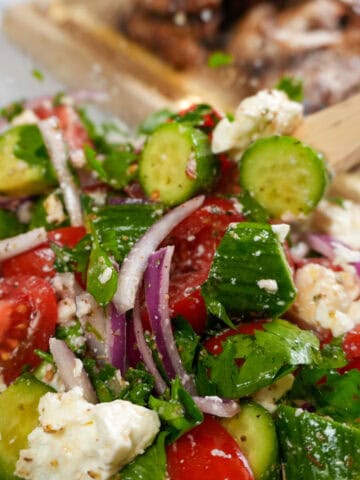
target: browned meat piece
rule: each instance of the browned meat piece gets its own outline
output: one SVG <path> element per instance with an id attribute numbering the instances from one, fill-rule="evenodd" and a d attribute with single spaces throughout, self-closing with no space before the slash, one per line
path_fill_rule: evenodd
<path id="1" fill-rule="evenodd" d="M 138 7 L 155 13 L 164 14 L 174 13 L 180 11 L 191 13 L 197 13 L 204 9 L 217 9 L 221 6 L 222 0 L 136 0 L 136 4 Z"/>
<path id="2" fill-rule="evenodd" d="M 189 35 L 189 28 L 179 27 L 170 21 L 165 21 L 156 17 L 138 14 L 134 12 L 127 20 L 126 29 L 130 37 L 143 44 L 148 48 L 152 50 L 177 68 L 181 69 L 193 67 L 204 62 L 207 53 L 194 36 Z"/>
<path id="3" fill-rule="evenodd" d="M 283 74 L 295 75 L 303 78 L 308 110 L 314 110 L 342 99 L 360 88 L 360 18 L 345 3 L 334 0 L 315 0 L 280 11 L 268 3 L 260 5 L 251 10 L 235 28 L 229 47 L 241 67 L 252 71 L 256 80 L 254 84 L 256 88 L 263 86 L 272 87 Z"/>

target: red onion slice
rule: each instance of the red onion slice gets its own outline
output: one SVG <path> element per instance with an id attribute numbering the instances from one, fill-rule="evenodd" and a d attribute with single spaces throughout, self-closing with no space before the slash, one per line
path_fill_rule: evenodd
<path id="1" fill-rule="evenodd" d="M 333 260 L 334 256 L 334 251 L 333 247 L 334 239 L 328 235 L 322 234 L 309 233 L 306 237 L 309 245 L 313 250 L 331 260 Z"/>
<path id="2" fill-rule="evenodd" d="M 141 354 L 140 354 L 136 338 L 134 326 L 134 322 L 132 316 L 127 319 L 126 328 L 126 339 L 127 343 L 126 348 L 126 357 L 128 367 L 136 368 L 137 364 L 142 361 Z"/>
<path id="3" fill-rule="evenodd" d="M 174 251 L 174 246 L 170 246 L 161 249 L 150 256 L 149 263 L 144 275 L 146 304 L 152 329 L 155 335 L 157 346 L 162 358 L 163 364 L 169 378 L 179 377 L 183 385 L 189 393 L 195 394 L 196 390 L 194 382 L 191 376 L 187 374 L 184 368 L 178 351 L 176 345 L 171 324 L 169 310 L 169 283 L 171 259 Z"/>
<path id="4" fill-rule="evenodd" d="M 109 362 L 109 349 L 106 341 L 107 337 L 107 319 L 103 309 L 99 306 L 92 295 L 87 292 L 83 292 L 76 296 L 76 314 L 83 328 L 88 346 L 94 358 L 101 364 Z"/>
<path id="5" fill-rule="evenodd" d="M 143 274 L 146 268 L 149 257 L 157 248 L 174 227 L 202 205 L 205 196 L 198 196 L 179 206 L 169 212 L 152 226 L 136 243 L 124 260 L 119 273 L 119 278 L 117 290 L 114 296 L 113 301 L 119 313 L 124 313 L 133 308 L 135 302 L 135 298 L 139 288 Z"/>
<path id="6" fill-rule="evenodd" d="M 330 236 L 323 234 L 310 233 L 306 237 L 309 245 L 313 250 L 319 253 L 327 258 L 331 261 L 335 263 L 341 263 L 336 261 L 337 259 L 337 247 L 344 250 L 347 249 L 353 258 L 353 253 L 358 258 L 357 250 L 352 249 L 342 242 Z M 360 262 L 356 261 L 349 261 L 349 260 L 343 263 L 348 263 L 354 267 L 358 276 L 360 276 Z"/>
<path id="7" fill-rule="evenodd" d="M 53 356 L 59 375 L 65 386 L 66 390 L 69 390 L 75 387 L 79 387 L 82 389 L 84 398 L 89 402 L 93 403 L 97 403 L 97 397 L 81 360 L 77 358 L 64 341 L 55 338 L 51 338 L 49 343 L 50 347 L 50 351 Z"/>
<path id="8" fill-rule="evenodd" d="M 59 128 L 58 121 L 54 116 L 50 118 L 39 122 L 38 125 L 49 153 L 49 155 L 57 175 L 60 187 L 64 198 L 64 202 L 70 218 L 70 222 L 72 226 L 79 226 L 83 225 L 83 219 L 79 191 L 75 183 L 67 164 L 68 155 L 66 146 L 61 132 Z"/>
<path id="9" fill-rule="evenodd" d="M 203 397 L 193 396 L 194 401 L 198 407 L 202 412 L 224 418 L 230 418 L 237 414 L 240 410 L 240 406 L 236 401 L 232 400 L 225 400 L 217 396 L 209 396 Z"/>
<path id="10" fill-rule="evenodd" d="M 159 394 L 163 394 L 166 390 L 167 386 L 160 374 L 153 359 L 151 350 L 150 349 L 146 342 L 142 325 L 139 302 L 138 297 L 136 297 L 135 302 L 133 313 L 134 330 L 138 348 L 141 355 L 143 361 L 149 373 L 154 377 L 155 381 L 155 388 Z"/>
<path id="11" fill-rule="evenodd" d="M 42 244 L 47 242 L 47 234 L 46 230 L 42 227 L 41 227 L 22 234 L 6 239 L 0 241 L 0 262 L 24 252 L 25 252 Z"/>
<path id="12" fill-rule="evenodd" d="M 118 313 L 112 302 L 109 306 L 109 318 L 107 323 L 108 329 L 107 341 L 108 345 L 110 361 L 114 367 L 120 370 L 121 374 L 124 375 L 126 370 L 126 348 L 127 344 L 126 333 L 126 315 Z"/>

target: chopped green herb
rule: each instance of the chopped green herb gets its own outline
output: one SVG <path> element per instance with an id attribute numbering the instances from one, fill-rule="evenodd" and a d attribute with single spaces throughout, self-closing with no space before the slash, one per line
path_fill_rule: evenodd
<path id="1" fill-rule="evenodd" d="M 278 90 L 284 91 L 291 100 L 298 102 L 302 102 L 304 98 L 303 87 L 303 81 L 300 79 L 295 77 L 283 76 L 276 85 L 275 88 Z"/>
<path id="2" fill-rule="evenodd" d="M 225 66 L 232 65 L 234 62 L 234 57 L 230 54 L 225 52 L 219 51 L 215 51 L 217 52 L 212 53 L 208 59 L 208 66 L 211 68 L 219 68 Z"/>

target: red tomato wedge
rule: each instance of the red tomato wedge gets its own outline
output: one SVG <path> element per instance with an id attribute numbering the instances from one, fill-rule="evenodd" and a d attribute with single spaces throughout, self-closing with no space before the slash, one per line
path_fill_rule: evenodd
<path id="1" fill-rule="evenodd" d="M 51 286 L 46 280 L 34 276 L 18 275 L 20 276 L 0 279 L 0 316 L 1 320 L 0 335 L 0 370 L 4 377 L 5 382 L 9 383 L 19 375 L 25 365 L 36 366 L 40 360 L 34 352 L 34 349 L 48 350 L 49 337 L 54 333 L 57 319 L 57 304 L 55 294 Z"/>
<path id="2" fill-rule="evenodd" d="M 187 433 L 167 448 L 167 467 L 170 480 L 255 480 L 247 461 L 243 453 L 234 439 L 216 419 L 210 416 L 205 416 L 204 422 Z"/>
<path id="3" fill-rule="evenodd" d="M 189 321 L 198 333 L 202 333 L 205 329 L 206 317 L 206 308 L 199 287 L 207 279 L 215 251 L 224 235 L 226 230 L 230 223 L 244 221 L 243 215 L 237 211 L 235 204 L 230 200 L 218 197 L 212 197 L 205 200 L 204 205 L 178 225 L 171 233 L 164 244 L 169 245 L 175 245 L 175 251 L 170 282 L 170 310 L 172 316 L 181 315 Z"/>
<path id="4" fill-rule="evenodd" d="M 360 359 L 360 326 L 358 326 L 352 330 L 345 335 L 343 342 L 343 348 L 345 353 L 348 360 Z"/>
<path id="5" fill-rule="evenodd" d="M 41 119 L 46 119 L 52 116 L 58 117 L 60 127 L 63 133 L 65 139 L 68 144 L 70 149 L 82 149 L 85 144 L 92 144 L 77 112 L 73 107 L 66 105 L 60 105 L 54 106 L 45 104 L 38 107 L 33 112 Z"/>
<path id="6" fill-rule="evenodd" d="M 35 275 L 44 278 L 51 277 L 55 275 L 54 265 L 55 257 L 54 253 L 49 244 L 44 245 L 28 251 L 4 261 L 1 268 L 2 272 L 5 277 L 20 275 Z M 86 232 L 85 227 L 64 227 L 48 232 L 48 240 L 60 246 L 65 246 L 72 248 L 85 236 Z"/>

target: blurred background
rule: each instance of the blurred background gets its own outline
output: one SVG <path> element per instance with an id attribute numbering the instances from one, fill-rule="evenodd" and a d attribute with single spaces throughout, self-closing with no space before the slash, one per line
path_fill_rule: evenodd
<path id="1" fill-rule="evenodd" d="M 52 92 L 66 85 L 75 88 L 103 88 L 109 92 L 111 109 L 131 123 L 138 120 L 149 112 L 170 102 L 181 101 L 191 95 L 225 109 L 234 108 L 239 100 L 261 88 L 274 86 L 283 76 L 296 78 L 303 85 L 305 109 L 309 113 L 337 102 L 360 90 L 360 0 L 261 1 L 249 0 L 0 0 L 1 11 L 8 7 L 3 26 L 7 38 L 1 32 L 0 45 L 1 105 L 18 96 L 33 96 L 45 91 Z M 41 81 L 32 75 L 33 69 L 40 69 L 44 74 Z"/>

